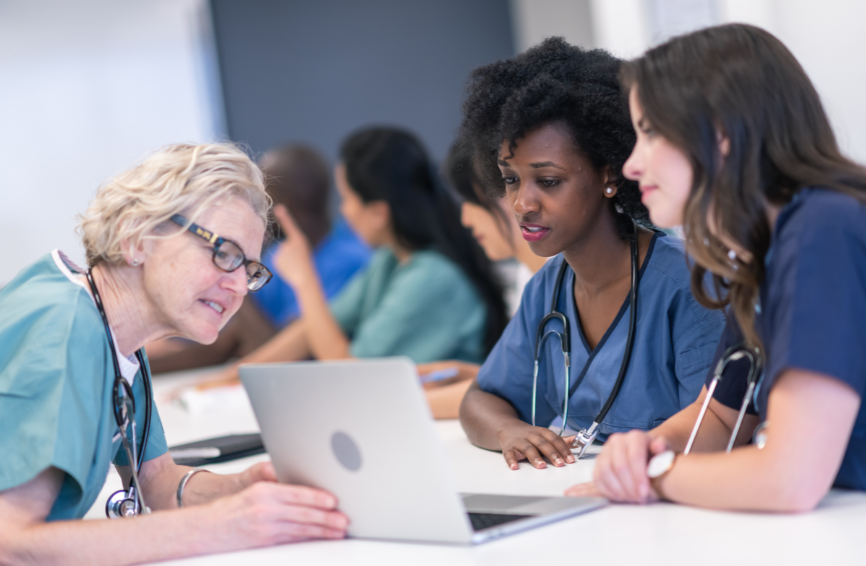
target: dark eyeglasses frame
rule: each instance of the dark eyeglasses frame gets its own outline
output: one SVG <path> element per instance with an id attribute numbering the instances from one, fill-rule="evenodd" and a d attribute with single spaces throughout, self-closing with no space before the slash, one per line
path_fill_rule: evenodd
<path id="1" fill-rule="evenodd" d="M 247 287 L 249 291 L 254 292 L 258 291 L 271 280 L 272 274 L 268 268 L 259 262 L 247 259 L 243 251 L 237 243 L 229 239 L 220 236 L 194 223 L 189 222 L 187 218 L 179 214 L 174 214 L 169 220 L 207 241 L 213 245 L 212 261 L 216 267 L 225 272 L 232 272 L 244 265 L 247 276 Z M 236 247 L 241 254 L 242 260 L 235 268 L 227 269 L 217 263 L 217 254 L 222 244 L 228 242 Z M 255 269 L 254 274 L 250 274 L 250 265 Z"/>

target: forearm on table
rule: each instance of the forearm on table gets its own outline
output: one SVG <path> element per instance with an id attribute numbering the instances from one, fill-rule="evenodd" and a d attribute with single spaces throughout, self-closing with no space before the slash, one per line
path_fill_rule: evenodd
<path id="1" fill-rule="evenodd" d="M 818 373 L 788 369 L 776 381 L 768 398 L 766 440 L 761 449 L 754 445 L 741 447 L 729 453 L 693 454 L 678 457 L 671 470 L 658 481 L 662 492 L 673 501 L 714 508 L 789 512 L 806 511 L 814 508 L 830 489 L 842 462 L 860 405 L 860 396 L 846 383 Z M 824 433 L 819 439 L 804 423 L 821 423 Z"/>
<path id="2" fill-rule="evenodd" d="M 312 354 L 317 360 L 345 359 L 350 357 L 350 343 L 342 329 L 332 314 L 318 276 L 314 275 L 309 277 L 294 289 L 302 312 L 302 317 L 306 330 L 306 337 Z"/>
<path id="3" fill-rule="evenodd" d="M 665 497 L 675 502 L 717 509 L 788 512 L 809 510 L 813 505 L 804 501 L 795 490 L 789 489 L 794 483 L 783 480 L 791 471 L 782 460 L 752 446 L 746 446 L 728 453 L 723 452 L 683 455 L 678 456 L 672 469 L 657 482 Z"/>
<path id="4" fill-rule="evenodd" d="M 439 387 L 425 390 L 428 403 L 435 419 L 451 419 L 458 418 L 460 406 L 461 402 L 472 382 L 471 380 L 466 380 Z"/>
<path id="5" fill-rule="evenodd" d="M 7 530 L 6 536 L 0 535 L 0 564 L 52 564 L 123 565 L 186 557 L 221 550 L 221 541 L 212 539 L 208 531 L 207 510 L 200 508 L 161 512 L 132 519 L 40 522 L 17 528 L 12 532 Z"/>
<path id="6" fill-rule="evenodd" d="M 521 422 L 514 407 L 507 401 L 497 396 L 480 389 L 476 380 L 473 380 L 466 393 L 460 406 L 459 414 L 461 423 L 470 441 L 477 446 L 491 450 L 501 450 L 499 438 L 499 433 L 503 426 L 516 421 Z"/>

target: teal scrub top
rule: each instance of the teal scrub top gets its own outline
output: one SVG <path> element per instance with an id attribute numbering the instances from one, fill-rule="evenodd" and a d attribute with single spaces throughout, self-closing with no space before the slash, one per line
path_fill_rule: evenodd
<path id="1" fill-rule="evenodd" d="M 487 315 L 486 308 L 474 286 L 457 265 L 436 250 L 415 251 L 406 262 L 400 263 L 392 251 L 384 247 L 376 251 L 367 269 L 353 279 L 331 305 L 332 313 L 351 341 L 350 355 L 360 358 L 391 356 L 407 356 L 417 363 L 451 359 L 481 363 L 485 354 L 483 344 Z"/>
<path id="2" fill-rule="evenodd" d="M 0 491 L 25 484 L 47 468 L 56 467 L 66 474 L 47 521 L 82 518 L 94 503 L 105 481 L 111 461 L 122 466 L 126 461 L 112 407 L 114 372 L 109 345 L 101 318 L 88 292 L 68 278 L 61 267 L 59 253 L 44 257 L 18 274 L 0 293 L 0 396 Z M 150 433 L 144 459 L 150 460 L 166 453 L 167 446 L 160 418 L 154 405 L 152 412 Z M 133 381 L 139 447 L 144 426 L 144 380 L 139 370 Z"/>

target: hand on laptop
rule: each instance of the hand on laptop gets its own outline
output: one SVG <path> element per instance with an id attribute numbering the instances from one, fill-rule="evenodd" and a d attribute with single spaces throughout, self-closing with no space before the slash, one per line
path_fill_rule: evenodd
<path id="1" fill-rule="evenodd" d="M 214 519 L 212 540 L 229 544 L 233 548 L 219 548 L 226 551 L 272 545 L 311 539 L 344 539 L 349 521 L 343 513 L 336 509 L 337 498 L 327 491 L 306 487 L 278 483 L 272 463 L 262 463 L 254 466 L 239 475 L 240 484 L 249 484 L 238 493 L 217 500 L 207 506 L 208 516 Z"/>
<path id="2" fill-rule="evenodd" d="M 525 459 L 537 469 L 546 468 L 545 457 L 557 468 L 569 463 L 574 463 L 576 460 L 571 451 L 570 444 L 574 437 L 561 437 L 550 429 L 541 427 L 535 427 L 520 421 L 516 421 L 502 428 L 499 433 L 499 441 L 502 452 L 508 466 L 513 470 L 517 470 L 519 461 Z"/>

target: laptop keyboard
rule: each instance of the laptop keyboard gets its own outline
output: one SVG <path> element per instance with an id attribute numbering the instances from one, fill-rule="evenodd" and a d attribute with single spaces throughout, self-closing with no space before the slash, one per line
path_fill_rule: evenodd
<path id="1" fill-rule="evenodd" d="M 468 512 L 473 529 L 478 531 L 511 522 L 533 516 L 531 515 L 499 514 L 489 513 L 478 513 Z"/>

